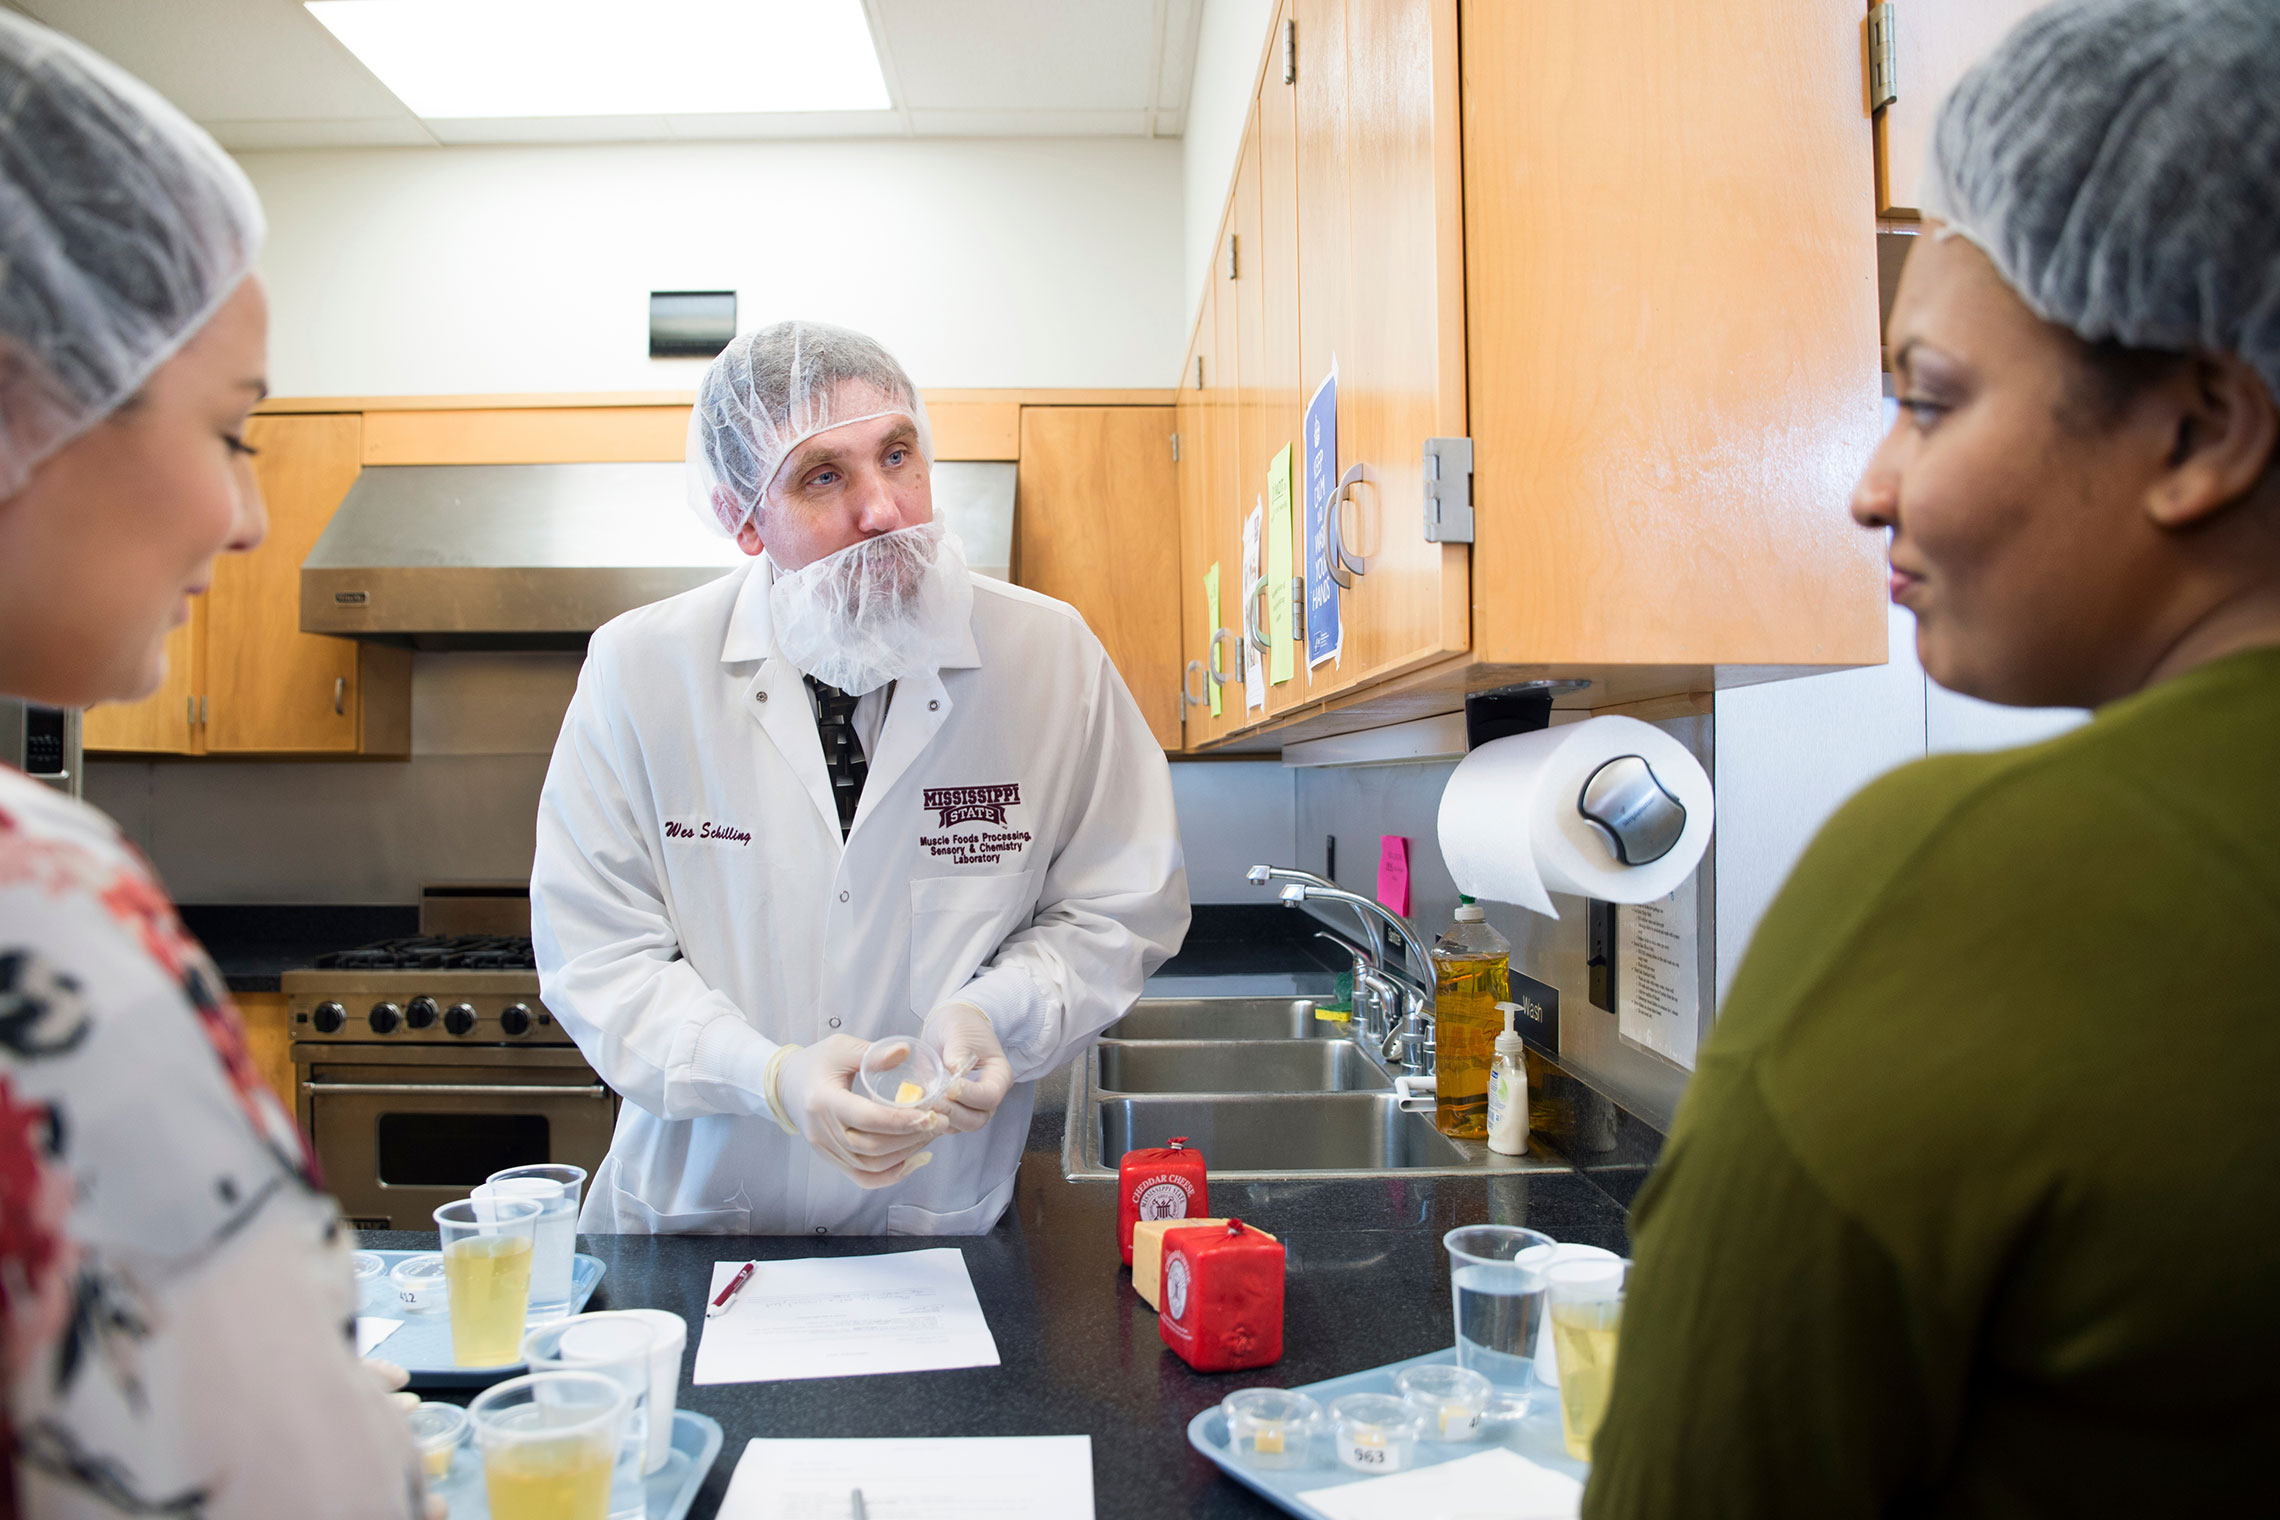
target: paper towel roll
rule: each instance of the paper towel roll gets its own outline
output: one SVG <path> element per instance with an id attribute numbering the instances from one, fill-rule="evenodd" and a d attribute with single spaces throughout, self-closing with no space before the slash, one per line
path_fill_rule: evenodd
<path id="1" fill-rule="evenodd" d="M 1648 902 L 1669 894 L 1694 870 L 1708 846 L 1713 822 L 1712 782 L 1690 752 L 1666 733 L 1644 722 L 1620 716 L 1606 716 L 1491 741 L 1468 754 L 1447 784 L 1438 815 L 1440 849 L 1459 890 L 1476 898 L 1511 903 L 1557 919 L 1550 893 L 1558 891 L 1624 903 Z M 1644 759 L 1664 788 L 1687 810 L 1678 842 L 1661 858 L 1638 867 L 1621 864 L 1604 834 L 1581 814 L 1578 803 L 1585 784 L 1608 761 L 1633 754 Z"/>

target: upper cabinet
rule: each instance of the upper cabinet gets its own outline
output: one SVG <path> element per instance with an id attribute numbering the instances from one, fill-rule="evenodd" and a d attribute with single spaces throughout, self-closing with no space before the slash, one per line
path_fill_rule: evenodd
<path id="1" fill-rule="evenodd" d="M 1537 680 L 1565 682 L 1563 706 L 1617 707 L 1676 698 L 1699 706 L 1716 687 L 1881 661 L 1886 645 L 1881 542 L 1850 523 L 1847 498 L 1880 430 L 1876 224 L 1865 189 L 1875 165 L 1858 2 L 1610 5 L 1583 0 L 1286 0 L 1262 51 L 1257 95 L 1227 213 L 1235 243 L 1200 312 L 1187 363 L 1211 352 L 1240 419 L 1232 482 L 1204 463 L 1183 478 L 1183 579 L 1194 583 L 1188 655 L 1202 657 L 1201 572 L 1243 564 L 1245 519 L 1271 492 L 1276 458 L 1290 447 L 1292 503 L 1283 555 L 1270 542 L 1226 623 L 1291 642 L 1297 658 L 1258 709 L 1188 730 L 1190 746 L 1253 748 L 1450 710 L 1470 692 Z M 1334 484 L 1320 533 L 1308 531 L 1306 406 L 1335 371 L 1335 449 L 1319 479 Z M 1335 581 L 1312 665 L 1305 645 L 1310 555 L 1315 579 Z M 1273 623 L 1273 573 L 1286 554 L 1299 581 L 1291 614 Z M 1208 428 L 1209 388 L 1183 399 L 1183 415 Z"/>
<path id="2" fill-rule="evenodd" d="M 1987 52 L 2019 21 L 2041 5 L 2044 0 L 1883 0 L 1869 8 L 1869 48 L 1891 64 L 1890 97 L 1876 111 L 1876 187 L 1879 214 L 1901 218 L 1920 216 L 1933 120 L 1938 106 L 1963 72 Z"/>
<path id="3" fill-rule="evenodd" d="M 362 469 L 362 418 L 353 412 L 255 416 L 246 433 L 268 520 L 267 536 L 251 553 L 222 555 L 215 563 L 212 585 L 186 626 L 169 639 L 167 679 L 159 692 L 141 702 L 97 707 L 85 717 L 85 748 L 114 753 L 403 756 L 409 752 L 410 654 L 406 650 L 299 632 L 299 566 Z"/>

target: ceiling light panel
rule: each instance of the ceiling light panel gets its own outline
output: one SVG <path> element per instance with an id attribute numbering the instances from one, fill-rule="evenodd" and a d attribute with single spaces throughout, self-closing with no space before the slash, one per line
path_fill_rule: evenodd
<path id="1" fill-rule="evenodd" d="M 860 0 L 307 0 L 306 8 L 419 117 L 431 119 L 577 117 L 887 110 L 891 104 Z"/>

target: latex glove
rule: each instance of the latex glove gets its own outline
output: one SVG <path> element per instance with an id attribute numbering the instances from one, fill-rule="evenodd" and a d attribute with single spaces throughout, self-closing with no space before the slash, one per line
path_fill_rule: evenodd
<path id="1" fill-rule="evenodd" d="M 978 1130 L 987 1124 L 1010 1090 L 1014 1074 L 987 1014 L 972 1004 L 953 1002 L 939 1006 L 926 1018 L 920 1038 L 939 1052 L 946 1067 L 954 1073 L 964 1069 L 964 1075 L 953 1080 L 944 1092 L 941 1109 L 952 1129 L 963 1133 Z"/>
<path id="2" fill-rule="evenodd" d="M 868 1042 L 840 1034 L 812 1046 L 785 1046 L 769 1065 L 767 1098 L 785 1123 L 865 1188 L 885 1188 L 932 1161 L 926 1147 L 952 1126 L 947 1116 L 929 1109 L 880 1104 L 853 1086 Z"/>

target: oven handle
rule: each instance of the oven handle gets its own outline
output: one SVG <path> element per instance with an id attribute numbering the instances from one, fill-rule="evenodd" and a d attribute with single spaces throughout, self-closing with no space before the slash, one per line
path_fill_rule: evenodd
<path id="1" fill-rule="evenodd" d="M 299 1085 L 307 1094 L 362 1095 L 446 1095 L 580 1097 L 599 1099 L 606 1097 L 609 1090 L 604 1085 L 570 1086 L 542 1084 L 365 1083 L 304 1081 Z"/>

